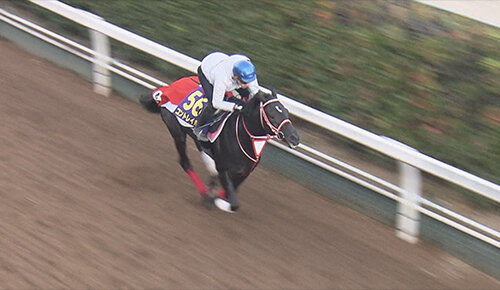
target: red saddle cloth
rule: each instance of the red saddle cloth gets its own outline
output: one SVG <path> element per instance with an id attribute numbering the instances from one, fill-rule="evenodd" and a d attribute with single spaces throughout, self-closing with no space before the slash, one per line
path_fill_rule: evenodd
<path id="1" fill-rule="evenodd" d="M 158 104 L 158 106 L 166 108 L 176 116 L 180 124 L 185 127 L 192 127 L 196 125 L 198 121 L 199 115 L 202 109 L 208 101 L 206 97 L 205 97 L 197 76 L 191 76 L 182 78 L 174 82 L 168 86 L 161 87 L 153 91 L 152 96 Z M 213 129 L 216 134 L 211 136 L 215 139 L 220 133 L 221 127 Z M 226 97 L 230 98 L 234 96 L 229 92 L 226 92 Z M 223 122 L 218 122 L 217 126 L 220 124 L 224 125 L 225 121 L 224 119 Z"/>
<path id="2" fill-rule="evenodd" d="M 161 87 L 153 91 L 153 96 L 157 102 L 160 107 L 168 102 L 174 105 L 179 105 L 189 93 L 197 89 L 200 84 L 199 80 L 197 76 L 193 76 L 189 77 L 185 77 L 178 80 L 168 86 Z"/>

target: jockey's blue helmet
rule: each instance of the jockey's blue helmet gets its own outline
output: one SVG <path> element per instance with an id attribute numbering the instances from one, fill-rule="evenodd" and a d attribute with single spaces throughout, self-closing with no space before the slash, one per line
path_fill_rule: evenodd
<path id="1" fill-rule="evenodd" d="M 240 78 L 243 82 L 248 83 L 254 81 L 256 78 L 256 73 L 254 65 L 249 61 L 238 61 L 233 67 L 233 73 L 236 77 Z"/>

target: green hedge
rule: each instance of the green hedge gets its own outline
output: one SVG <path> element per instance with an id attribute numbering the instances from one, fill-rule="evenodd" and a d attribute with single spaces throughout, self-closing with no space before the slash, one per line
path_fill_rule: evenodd
<path id="1" fill-rule="evenodd" d="M 413 1 L 366 1 L 226 0 L 210 1 L 180 0 L 143 1 L 131 0 L 109 1 L 64 0 L 69 4 L 92 12 L 119 26 L 198 59 L 212 51 L 246 54 L 252 59 L 258 70 L 259 82 L 266 87 L 275 87 L 283 94 L 373 132 L 399 140 L 428 155 L 500 184 L 500 30 L 459 16 L 434 9 Z M 164 71 L 176 78 L 187 73 L 180 70 L 165 69 L 163 65 L 130 49 L 120 53 L 124 57 Z M 54 14 L 43 13 L 54 20 Z M 74 26 L 68 26 L 76 32 Z"/>

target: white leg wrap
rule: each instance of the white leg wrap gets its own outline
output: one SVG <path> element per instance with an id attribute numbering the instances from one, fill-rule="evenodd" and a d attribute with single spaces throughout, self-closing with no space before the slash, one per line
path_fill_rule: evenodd
<path id="1" fill-rule="evenodd" d="M 217 207 L 218 208 L 226 212 L 233 213 L 235 212 L 231 210 L 231 206 L 230 203 L 222 199 L 218 198 L 217 197 L 214 201 L 214 203 Z"/>
<path id="2" fill-rule="evenodd" d="M 217 172 L 216 166 L 214 161 L 209 155 L 202 151 L 201 154 L 202 159 L 204 162 L 206 167 L 210 174 L 210 175 L 214 176 L 218 175 L 218 170 Z"/>

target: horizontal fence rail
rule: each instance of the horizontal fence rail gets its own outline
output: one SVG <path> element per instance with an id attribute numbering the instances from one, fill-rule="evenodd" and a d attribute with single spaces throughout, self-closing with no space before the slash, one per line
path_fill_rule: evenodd
<path id="1" fill-rule="evenodd" d="M 290 111 L 293 115 L 382 153 L 394 159 L 468 189 L 496 202 L 500 202 L 500 186 L 432 158 L 396 141 L 372 133 L 298 102 L 282 95 L 278 95 L 281 101 Z M 304 144 L 300 144 L 297 149 L 291 149 L 278 142 L 270 141 L 275 146 L 326 170 L 365 187 L 421 213 L 432 217 L 496 247 L 500 248 L 500 233 L 494 230 L 418 196 L 415 201 L 411 202 L 401 196 L 415 194 L 402 187 L 397 186 L 316 150 Z M 72 20 L 88 28 L 143 51 L 194 73 L 199 65 L 199 61 L 140 36 L 109 23 L 97 16 L 82 10 L 77 9 L 55 0 L 30 0 L 31 2 Z M 94 62 L 98 53 L 91 49 L 5 11 L 0 8 L 0 20 L 26 32 L 90 62 Z M 107 56 L 99 55 L 105 60 L 103 65 L 112 72 L 150 89 L 168 84 Z M 260 89 L 270 92 L 265 87 Z"/>

